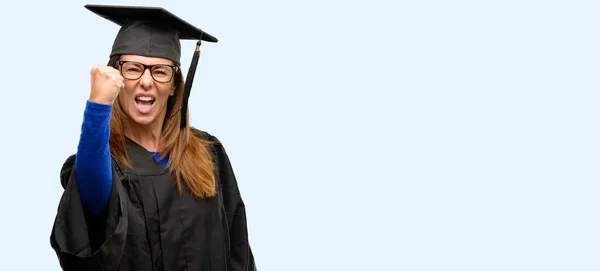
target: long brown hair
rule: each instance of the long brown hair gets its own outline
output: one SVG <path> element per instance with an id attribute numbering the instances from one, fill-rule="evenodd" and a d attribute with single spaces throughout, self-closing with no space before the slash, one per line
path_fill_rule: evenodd
<path id="1" fill-rule="evenodd" d="M 182 182 L 193 196 L 202 198 L 215 196 L 216 190 L 214 171 L 215 167 L 210 154 L 209 149 L 211 142 L 202 139 L 197 136 L 198 131 L 188 127 L 180 129 L 181 117 L 181 110 L 184 85 L 183 75 L 179 69 L 174 78 L 175 90 L 174 95 L 169 97 L 167 104 L 166 114 L 162 129 L 160 143 L 161 159 L 169 155 L 168 166 L 175 179 L 179 192 L 183 191 Z M 110 124 L 110 146 L 111 152 L 120 162 L 129 167 L 133 167 L 129 159 L 126 149 L 126 141 L 124 132 L 126 119 L 129 119 L 118 102 L 114 102 Z M 109 59 L 108 65 L 116 68 L 116 63 L 120 56 L 114 56 Z M 189 124 L 189 109 L 185 116 Z"/>

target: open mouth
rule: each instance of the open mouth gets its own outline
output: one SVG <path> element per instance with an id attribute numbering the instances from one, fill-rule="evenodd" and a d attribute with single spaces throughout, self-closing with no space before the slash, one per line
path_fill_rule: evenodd
<path id="1" fill-rule="evenodd" d="M 146 113 L 150 112 L 155 101 L 155 98 L 150 96 L 138 96 L 135 98 L 136 106 L 137 108 L 140 113 Z"/>

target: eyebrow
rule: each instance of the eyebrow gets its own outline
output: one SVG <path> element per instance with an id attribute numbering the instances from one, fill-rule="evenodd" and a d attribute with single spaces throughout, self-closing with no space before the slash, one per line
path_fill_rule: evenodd
<path id="1" fill-rule="evenodd" d="M 150 64 L 142 62 L 136 60 L 120 59 L 119 61 L 131 62 L 135 62 L 140 63 L 146 65 L 171 65 L 176 66 L 176 64 L 172 63 L 158 63 Z"/>

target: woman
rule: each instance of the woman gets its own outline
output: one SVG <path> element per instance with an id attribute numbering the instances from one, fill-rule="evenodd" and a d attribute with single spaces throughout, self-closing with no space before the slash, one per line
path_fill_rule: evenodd
<path id="1" fill-rule="evenodd" d="M 64 270 L 256 270 L 253 255 L 248 241 L 244 203 L 241 198 L 233 171 L 223 146 L 214 136 L 188 126 L 187 100 L 198 55 L 195 53 L 185 87 L 180 65 L 180 38 L 192 38 L 216 42 L 215 38 L 190 25 L 163 9 L 153 8 L 86 5 L 88 9 L 120 25 L 121 29 L 115 40 L 108 65 L 93 67 L 91 73 L 91 92 L 86 106 L 77 153 L 66 160 L 61 171 L 61 182 L 65 190 L 61 199 L 51 236 L 51 243 Z"/>

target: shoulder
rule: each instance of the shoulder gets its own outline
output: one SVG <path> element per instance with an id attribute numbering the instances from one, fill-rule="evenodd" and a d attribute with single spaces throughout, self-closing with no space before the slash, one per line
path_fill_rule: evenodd
<path id="1" fill-rule="evenodd" d="M 193 134 L 198 138 L 203 141 L 213 154 L 213 157 L 219 160 L 228 160 L 227 154 L 225 148 L 220 140 L 215 135 L 203 130 L 198 129 L 190 126 L 190 128 Z"/>
<path id="2" fill-rule="evenodd" d="M 199 129 L 194 127 L 190 127 L 190 129 L 193 135 L 203 140 L 207 141 L 216 142 L 214 143 L 219 142 L 218 138 L 215 136 L 206 131 L 202 130 Z"/>
<path id="3" fill-rule="evenodd" d="M 196 137 L 205 142 L 218 148 L 223 148 L 223 144 L 222 143 L 218 138 L 217 136 L 206 131 L 202 130 L 192 127 L 190 127 L 192 134 Z"/>

